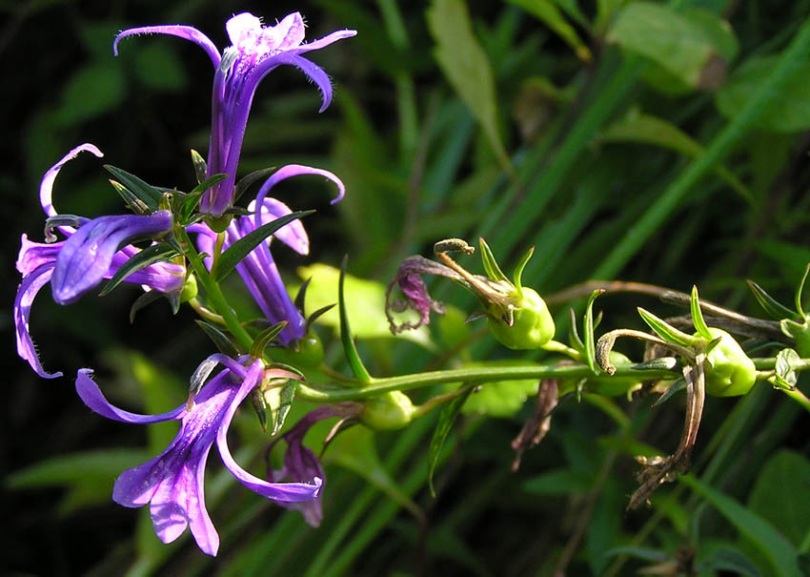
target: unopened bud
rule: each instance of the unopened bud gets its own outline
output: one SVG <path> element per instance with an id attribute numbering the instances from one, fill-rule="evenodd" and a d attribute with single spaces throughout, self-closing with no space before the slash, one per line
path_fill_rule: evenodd
<path id="1" fill-rule="evenodd" d="M 510 313 L 511 319 L 500 315 L 488 314 L 488 326 L 493 336 L 503 345 L 514 350 L 527 350 L 540 348 L 547 344 L 555 335 L 555 324 L 546 304 L 535 290 L 524 287 L 516 292 L 514 300 L 510 300 L 511 308 Z"/>
<path id="2" fill-rule="evenodd" d="M 363 423 L 374 430 L 393 430 L 402 428 L 411 422 L 415 409 L 409 397 L 400 391 L 393 391 L 382 395 L 373 397 L 365 401 L 362 414 L 360 418 Z"/>
<path id="3" fill-rule="evenodd" d="M 710 327 L 709 331 L 713 339 L 720 338 L 720 342 L 708 352 L 705 373 L 705 383 L 706 393 L 715 396 L 735 396 L 747 394 L 756 382 L 756 367 L 737 342 L 729 333 L 721 329 Z"/>

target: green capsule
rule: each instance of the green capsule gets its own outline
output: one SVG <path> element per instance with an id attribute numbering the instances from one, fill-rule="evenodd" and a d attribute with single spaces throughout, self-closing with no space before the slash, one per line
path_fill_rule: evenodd
<path id="1" fill-rule="evenodd" d="M 382 395 L 373 397 L 364 402 L 363 411 L 360 418 L 363 423 L 375 431 L 400 429 L 409 424 L 413 417 L 415 409 L 409 397 L 400 391 L 393 391 Z"/>
<path id="2" fill-rule="evenodd" d="M 736 396 L 743 395 L 749 392 L 755 383 L 756 379 L 756 368 L 753 362 L 746 354 L 736 340 L 728 333 L 721 329 L 710 327 L 709 331 L 713 339 L 721 338 L 720 342 L 708 353 L 705 374 L 705 385 L 706 393 L 715 396 Z M 700 337 L 699 333 L 694 337 Z"/>
<path id="3" fill-rule="evenodd" d="M 555 335 L 555 324 L 546 304 L 535 290 L 523 287 L 520 292 L 520 298 L 516 299 L 512 313 L 512 325 L 502 318 L 488 315 L 488 325 L 493 336 L 503 345 L 514 350 L 527 350 L 540 348 L 547 344 Z"/>

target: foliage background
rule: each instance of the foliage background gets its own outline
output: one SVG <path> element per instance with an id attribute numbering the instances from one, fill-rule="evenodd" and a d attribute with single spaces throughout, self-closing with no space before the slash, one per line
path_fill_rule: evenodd
<path id="1" fill-rule="evenodd" d="M 191 23 L 224 47 L 224 21 L 247 9 L 271 21 L 297 9 L 308 17 L 310 40 L 342 27 L 356 28 L 360 35 L 314 55 L 336 81 L 336 103 L 317 116 L 318 95 L 296 70 L 278 70 L 266 79 L 256 97 L 242 171 L 291 161 L 333 169 L 348 185 L 347 199 L 334 210 L 326 205 L 327 188 L 308 182 L 290 185 L 283 198 L 296 208 L 320 209 L 307 225 L 315 248 L 307 260 L 276 251 L 292 282 L 296 266 L 321 262 L 334 265 L 348 252 L 351 274 L 385 284 L 404 255 L 423 252 L 440 237 L 484 235 L 507 264 L 532 244 L 538 251 L 523 280 L 547 296 L 589 279 L 623 278 L 684 290 L 697 283 L 703 297 L 750 314 L 761 315 L 743 282 L 750 277 L 788 303 L 810 257 L 807 242 L 810 49 L 797 45 L 783 83 L 773 86 L 776 103 L 745 124 L 745 100 L 770 82 L 775 60 L 744 74 L 755 58 L 782 55 L 807 26 L 809 2 L 711 0 L 655 5 L 677 15 L 705 9 L 696 49 L 685 54 L 656 44 L 655 22 L 638 22 L 623 2 L 417 2 L 73 1 L 3 2 L 0 29 L 3 230 L 2 325 L 8 356 L 2 420 L 3 528 L 2 568 L 19 575 L 129 574 L 460 575 L 551 575 L 564 568 L 572 575 L 630 574 L 645 565 L 694 559 L 704 574 L 783 574 L 761 551 L 774 537 L 741 512 L 720 514 L 682 484 L 662 487 L 650 510 L 626 513 L 637 452 L 667 451 L 677 442 L 682 416 L 678 398 L 652 409 L 652 399 L 564 402 L 555 415 L 551 434 L 512 474 L 510 444 L 532 405 L 495 419 L 469 414 L 455 433 L 437 479 L 437 498 L 427 492 L 425 456 L 435 418 L 421 419 L 403 432 L 375 435 L 353 433 L 327 452 L 326 521 L 317 531 L 229 483 L 215 470 L 207 487 L 224 546 L 218 559 L 204 558 L 187 539 L 165 548 L 150 533 L 145 512 L 121 509 L 108 500 L 113 479 L 123 469 L 154 453 L 172 430 L 141 431 L 98 419 L 78 401 L 68 379 L 41 383 L 13 353 L 11 305 L 18 278 L 12 270 L 22 232 L 37 240 L 43 223 L 36 192 L 43 171 L 75 144 L 92 141 L 105 152 L 105 160 L 158 185 L 191 187 L 188 148 L 206 151 L 211 65 L 198 48 L 175 39 L 129 39 L 113 59 L 110 42 L 117 31 L 133 25 Z M 133 325 L 125 323 L 133 290 L 60 309 L 42 293 L 31 326 L 48 369 L 93 366 L 116 401 L 154 412 L 181 400 L 186 377 L 211 348 L 182 312 L 177 322 L 159 305 L 141 313 Z M 692 471 L 703 483 L 734 499 L 802 554 L 810 552 L 808 417 L 788 399 L 762 386 L 744 399 L 709 399 Z M 63 170 L 55 192 L 59 211 L 94 216 L 121 210 L 97 163 L 83 159 Z M 399 374 L 435 365 L 424 349 L 377 334 L 360 342 L 374 374 Z M 600 298 L 607 328 L 639 325 L 633 306 L 653 307 L 660 316 L 679 313 L 645 296 L 621 295 Z M 438 357 L 447 367 L 460 358 L 510 358 L 473 328 L 461 351 Z M 243 462 L 256 458 L 266 440 L 249 414 L 242 418 Z M 468 334 L 450 321 L 434 335 L 444 354 Z M 462 310 L 471 310 L 470 300 L 442 285 L 436 293 Z M 341 358 L 328 326 L 321 329 L 331 362 L 339 368 Z M 563 322 L 568 302 L 552 297 L 553 308 Z M 465 36 L 462 6 L 468 6 L 472 27 Z M 718 14 L 734 32 L 717 31 Z"/>

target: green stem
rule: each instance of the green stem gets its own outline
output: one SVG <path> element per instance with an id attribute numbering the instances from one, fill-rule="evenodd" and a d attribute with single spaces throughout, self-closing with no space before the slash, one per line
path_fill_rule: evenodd
<path id="1" fill-rule="evenodd" d="M 253 339 L 241 324 L 236 314 L 229 305 L 219 285 L 208 272 L 200 256 L 195 249 L 186 231 L 180 231 L 185 248 L 185 254 L 198 280 L 204 288 L 208 302 L 213 310 L 221 316 L 225 325 L 246 351 L 252 349 Z"/>
<path id="2" fill-rule="evenodd" d="M 802 391 L 797 388 L 791 390 L 787 389 L 779 389 L 783 392 L 796 402 L 803 408 L 809 412 L 810 412 L 810 399 Z"/>
<path id="3" fill-rule="evenodd" d="M 563 379 L 581 379 L 595 376 L 587 365 L 521 365 L 509 367 L 480 367 L 430 372 L 386 378 L 373 378 L 367 386 L 349 389 L 320 390 L 304 385 L 299 386 L 297 393 L 301 399 L 314 402 L 336 402 L 354 400 L 359 400 L 393 391 L 405 391 L 424 387 L 450 383 L 476 383 L 532 379 L 539 380 L 552 378 Z M 679 374 L 665 370 L 637 370 L 628 365 L 618 367 L 615 376 L 633 377 L 640 379 L 653 379 L 676 378 Z"/>

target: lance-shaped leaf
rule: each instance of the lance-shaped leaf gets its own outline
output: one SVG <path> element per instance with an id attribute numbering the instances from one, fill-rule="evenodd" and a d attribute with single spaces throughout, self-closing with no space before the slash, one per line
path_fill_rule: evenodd
<path id="1" fill-rule="evenodd" d="M 167 244 L 162 243 L 153 245 L 142 250 L 137 253 L 128 260 L 118 270 L 108 282 L 99 294 L 103 296 L 107 295 L 128 277 L 134 273 L 155 263 L 168 261 L 179 253 L 171 246 Z"/>
<path id="2" fill-rule="evenodd" d="M 125 189 L 131 193 L 134 197 L 147 206 L 150 210 L 154 211 L 158 210 L 162 195 L 161 191 L 134 175 L 119 168 L 109 165 L 104 165 L 104 168 L 114 176 Z M 116 187 L 120 194 L 120 190 Z"/>
<path id="3" fill-rule="evenodd" d="M 714 339 L 704 318 L 700 307 L 698 291 L 697 287 L 694 284 L 691 292 L 690 305 L 692 321 L 698 333 L 703 337 L 710 340 Z"/>
<path id="4" fill-rule="evenodd" d="M 212 274 L 215 281 L 221 281 L 256 247 L 284 226 L 296 220 L 315 212 L 313 209 L 308 211 L 297 211 L 281 217 L 259 227 L 233 243 L 220 257 Z"/>
<path id="5" fill-rule="evenodd" d="M 339 300 L 340 332 L 344 353 L 352 371 L 355 376 L 364 383 L 369 383 L 372 379 L 360 357 L 351 334 L 344 293 L 344 287 L 348 257 L 344 257 L 341 268 L 339 282 Z"/>
<path id="6" fill-rule="evenodd" d="M 788 318 L 795 318 L 796 312 L 789 309 L 777 301 L 772 297 L 759 285 L 755 281 L 748 280 L 747 282 L 754 296 L 760 305 L 769 316 L 775 320 L 780 320 Z"/>
<path id="7" fill-rule="evenodd" d="M 596 361 L 594 329 L 593 304 L 596 298 L 605 292 L 604 288 L 593 291 L 588 300 L 584 320 L 584 329 L 583 329 L 585 340 L 584 344 L 586 361 L 591 371 L 596 372 Z"/>
<path id="8" fill-rule="evenodd" d="M 687 347 L 691 345 L 694 340 L 693 337 L 673 327 L 652 313 L 638 306 L 638 312 L 644 321 L 659 337 L 668 342 Z"/>

